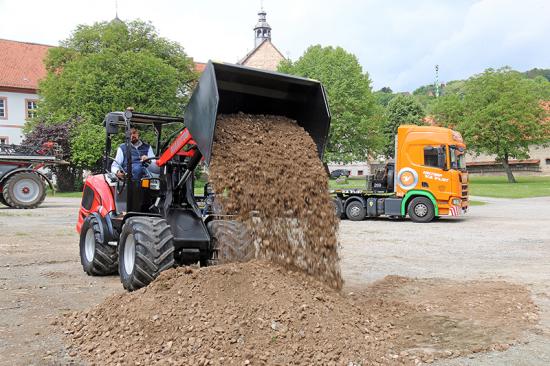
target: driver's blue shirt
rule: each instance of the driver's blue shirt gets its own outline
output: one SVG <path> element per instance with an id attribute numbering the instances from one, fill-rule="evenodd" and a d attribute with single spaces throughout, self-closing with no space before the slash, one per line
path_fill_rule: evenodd
<path id="1" fill-rule="evenodd" d="M 144 143 L 139 139 L 135 144 L 131 143 L 132 165 L 132 179 L 141 179 L 143 176 L 145 171 L 143 166 L 141 162 L 141 156 L 145 155 L 149 158 L 155 157 L 152 147 L 149 145 Z M 127 160 L 125 156 L 125 151 L 126 145 L 122 144 L 118 147 L 116 155 L 111 167 L 111 172 L 116 173 L 120 170 L 127 171 Z M 156 166 L 154 161 L 150 162 Z"/>

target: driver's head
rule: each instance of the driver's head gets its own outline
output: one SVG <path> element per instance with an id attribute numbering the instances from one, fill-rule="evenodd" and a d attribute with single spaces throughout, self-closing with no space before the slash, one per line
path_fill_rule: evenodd
<path id="1" fill-rule="evenodd" d="M 131 134 L 131 141 L 132 143 L 136 143 L 139 139 L 139 130 L 136 130 L 138 129 L 132 127 L 130 130 Z"/>

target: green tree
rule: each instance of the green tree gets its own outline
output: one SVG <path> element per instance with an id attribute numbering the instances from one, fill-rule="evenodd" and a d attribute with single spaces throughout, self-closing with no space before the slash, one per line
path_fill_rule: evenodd
<path id="1" fill-rule="evenodd" d="M 78 26 L 69 39 L 61 42 L 61 46 L 50 50 L 46 59 L 47 76 L 40 84 L 40 100 L 37 111 L 37 116 L 26 129 L 31 129 L 38 120 L 54 125 L 70 120 L 77 121 L 71 131 L 71 163 L 82 168 L 92 168 L 96 166 L 101 157 L 104 144 L 104 131 L 102 121 L 106 113 L 132 106 L 138 111 L 148 113 L 181 115 L 192 83 L 197 76 L 193 69 L 193 63 L 180 45 L 160 37 L 154 27 L 149 23 L 138 20 L 125 23 L 118 20 Z"/>
<path id="2" fill-rule="evenodd" d="M 278 71 L 286 73 L 311 78 L 321 81 L 325 87 L 332 116 L 330 132 L 325 157 L 326 161 L 342 162 L 363 161 L 367 159 L 367 154 L 373 152 L 378 146 L 379 140 L 376 134 L 382 115 L 381 108 L 376 102 L 371 89 L 371 82 L 368 73 L 364 72 L 355 55 L 347 52 L 342 47 L 324 47 L 316 45 L 308 48 L 304 54 L 296 61 L 284 60 L 279 66 Z"/>
<path id="3" fill-rule="evenodd" d="M 483 74 L 477 75 L 467 80 L 462 88 L 463 96 L 451 95 L 439 99 L 434 109 L 434 114 L 438 122 L 448 126 L 455 126 L 463 135 L 469 148 L 475 152 L 496 155 L 496 160 L 501 162 L 511 184 L 516 182 L 508 162 L 512 158 L 528 158 L 529 144 L 535 144 L 548 140 L 548 125 L 545 121 L 545 112 L 540 104 L 540 94 L 550 89 L 550 83 L 542 84 L 542 80 L 535 80 L 527 79 L 517 72 L 506 67 L 497 70 L 487 69 Z"/>
<path id="4" fill-rule="evenodd" d="M 386 119 L 384 124 L 382 127 L 382 135 L 383 133 L 385 143 L 383 152 L 388 157 L 394 157 L 395 136 L 397 132 L 398 127 L 405 124 L 422 125 L 424 124 L 423 119 L 425 116 L 425 112 L 421 104 L 416 99 L 414 96 L 400 94 L 391 100 L 388 105 L 386 111 Z"/>
<path id="5" fill-rule="evenodd" d="M 376 101 L 380 105 L 384 107 L 386 107 L 388 104 L 397 94 L 394 94 L 391 88 L 389 87 L 384 87 L 379 90 L 373 93 Z"/>

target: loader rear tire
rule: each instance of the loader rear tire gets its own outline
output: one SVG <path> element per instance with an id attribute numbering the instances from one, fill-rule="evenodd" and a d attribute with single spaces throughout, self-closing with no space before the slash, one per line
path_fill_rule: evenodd
<path id="1" fill-rule="evenodd" d="M 82 226 L 80 234 L 80 254 L 81 262 L 84 272 L 91 276 L 102 276 L 116 274 L 118 267 L 118 256 L 116 246 L 112 246 L 107 243 L 103 243 L 99 223 L 96 217 L 92 216 L 85 220 Z"/>
<path id="2" fill-rule="evenodd" d="M 213 265 L 234 262 L 245 262 L 256 258 L 256 248 L 252 237 L 243 223 L 231 220 L 213 220 L 206 225 L 211 236 L 212 244 L 212 256 L 209 265 Z"/>
<path id="3" fill-rule="evenodd" d="M 21 209 L 30 209 L 35 208 L 43 202 L 46 196 L 46 188 L 43 180 L 38 174 L 31 172 L 21 172 L 15 174 L 9 178 L 4 185 L 2 192 L 3 197 L 8 206 Z"/>
<path id="4" fill-rule="evenodd" d="M 146 286 L 150 283 L 163 271 L 175 266 L 173 235 L 170 228 L 166 220 L 156 217 L 130 217 L 123 226 L 119 242 L 118 250 L 119 256 L 119 273 L 121 281 L 125 289 L 129 291 L 133 291 Z"/>

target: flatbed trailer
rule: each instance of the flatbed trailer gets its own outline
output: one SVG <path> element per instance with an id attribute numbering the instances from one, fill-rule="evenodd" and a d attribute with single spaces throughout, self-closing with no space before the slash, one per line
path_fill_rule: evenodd
<path id="1" fill-rule="evenodd" d="M 43 201 L 46 195 L 46 184 L 48 184 L 53 191 L 54 189 L 53 185 L 50 179 L 39 169 L 55 165 L 68 164 L 61 159 L 61 152 L 54 143 L 46 143 L 40 146 L 0 144 L 0 204 L 14 208 L 27 209 L 38 207 Z"/>

